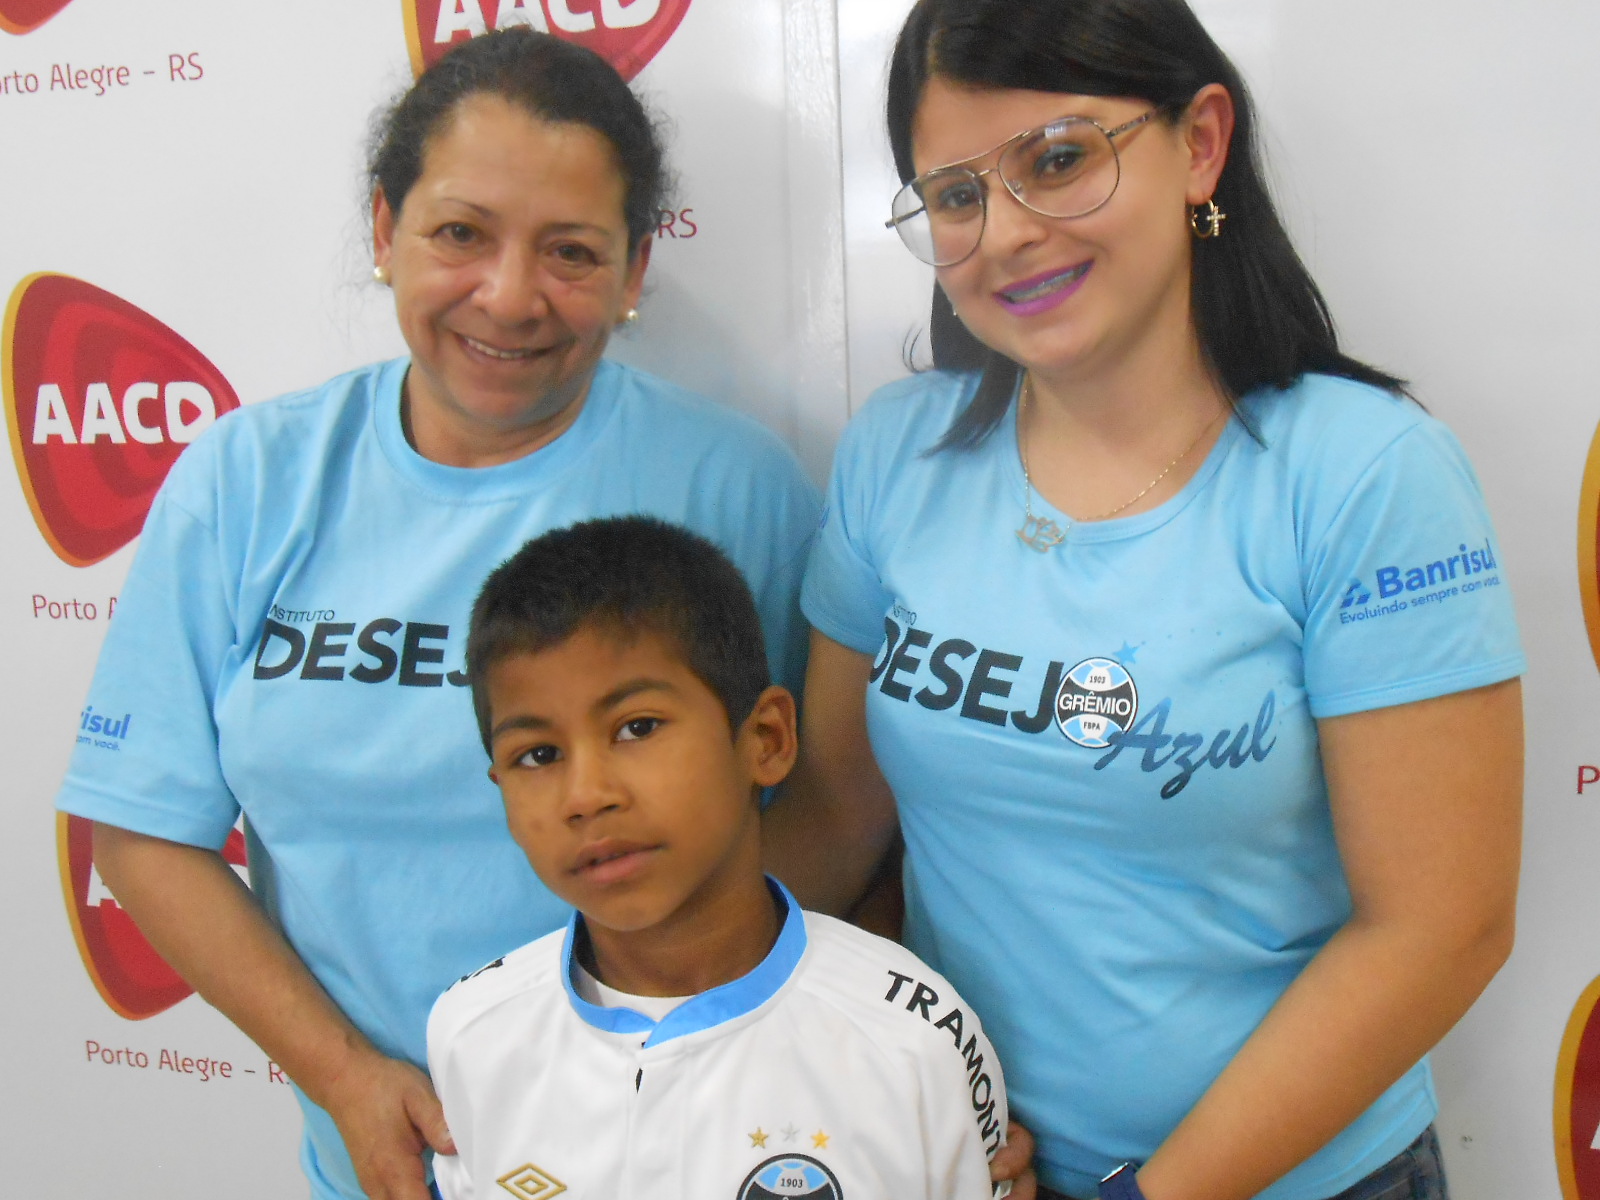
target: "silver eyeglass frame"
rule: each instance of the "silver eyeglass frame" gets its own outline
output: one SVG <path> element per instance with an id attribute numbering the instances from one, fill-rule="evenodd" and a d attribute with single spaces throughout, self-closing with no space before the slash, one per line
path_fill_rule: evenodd
<path id="1" fill-rule="evenodd" d="M 1115 138 L 1150 121 L 1164 109 L 1158 104 L 1140 115 L 1109 130 L 1091 117 L 1066 115 L 1017 133 L 985 151 L 926 171 L 904 184 L 895 194 L 896 198 L 910 190 L 917 195 L 918 185 L 935 176 L 952 171 L 964 171 L 978 186 L 981 210 L 979 229 L 971 249 L 961 257 L 947 262 L 931 262 L 920 255 L 901 237 L 902 244 L 919 260 L 937 268 L 957 265 L 976 253 L 987 227 L 989 193 L 984 178 L 999 171 L 999 164 L 1011 146 L 1055 127 L 1071 124 L 1088 124 L 1099 130 L 1111 147 L 1117 177 L 1106 197 L 1090 209 L 1066 216 L 1045 212 L 1030 204 L 1020 190 L 1023 184 L 1000 176 L 1000 181 L 1012 198 L 1031 212 L 1044 217 L 1060 220 L 1078 219 L 1096 212 L 1112 199 L 1120 183 L 1120 157 Z M 883 227 L 900 233 L 899 226 L 927 212 L 925 203 L 909 212 L 886 220 Z M 979 171 L 963 165 L 986 158 L 996 154 L 996 165 Z"/>

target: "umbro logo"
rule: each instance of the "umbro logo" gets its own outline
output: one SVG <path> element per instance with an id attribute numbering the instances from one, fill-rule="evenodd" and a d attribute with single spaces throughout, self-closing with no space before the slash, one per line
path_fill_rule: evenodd
<path id="1" fill-rule="evenodd" d="M 516 1168 L 497 1179 L 498 1185 L 520 1200 L 548 1200 L 567 1191 L 566 1186 L 535 1165 L 528 1163 Z"/>

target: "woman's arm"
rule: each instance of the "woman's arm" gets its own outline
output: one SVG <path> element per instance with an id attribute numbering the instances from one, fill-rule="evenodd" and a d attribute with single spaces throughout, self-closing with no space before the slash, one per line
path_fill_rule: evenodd
<path id="1" fill-rule="evenodd" d="M 798 762 L 776 801 L 764 813 L 763 827 L 766 867 L 793 891 L 804 907 L 837 915 L 845 913 L 862 897 L 898 830 L 894 799 L 875 762 L 867 733 L 864 702 L 873 660 L 813 630 L 807 667 Z"/>
<path id="2" fill-rule="evenodd" d="M 1523 737 L 1520 684 L 1515 680 L 1436 699 L 1322 720 L 1318 729 L 1335 831 L 1354 906 L 1352 916 L 1291 985 L 1211 1087 L 1138 1173 L 1147 1200 L 1246 1200 L 1307 1158 L 1361 1113 L 1445 1034 L 1467 1010 L 1510 953 L 1520 856 Z"/>
<path id="3" fill-rule="evenodd" d="M 104 881 L 155 948 L 189 984 L 255 1041 L 338 1125 L 365 1193 L 374 1200 L 429 1200 L 420 1154 L 429 1145 L 441 1153 L 455 1153 L 441 1110 L 425 1074 L 409 1064 L 384 1056 L 355 1028 L 324 991 L 259 906 L 252 894 L 218 853 L 96 823 L 93 857 Z"/>

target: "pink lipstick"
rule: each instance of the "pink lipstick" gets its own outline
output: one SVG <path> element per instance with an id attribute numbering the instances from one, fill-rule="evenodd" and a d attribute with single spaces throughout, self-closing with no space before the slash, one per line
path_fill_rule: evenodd
<path id="1" fill-rule="evenodd" d="M 1061 304 L 1077 290 L 1091 269 L 1092 262 L 1084 262 L 1068 269 L 1048 272 L 1020 281 L 993 293 L 998 303 L 1012 315 L 1026 317 L 1045 312 Z"/>

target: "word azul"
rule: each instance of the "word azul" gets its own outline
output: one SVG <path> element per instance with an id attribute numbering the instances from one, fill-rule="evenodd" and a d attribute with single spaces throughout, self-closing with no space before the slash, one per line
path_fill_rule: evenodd
<path id="1" fill-rule="evenodd" d="M 1166 724 L 1172 705 L 1170 698 L 1161 700 L 1132 729 L 1111 738 L 1109 750 L 1093 764 L 1096 771 L 1109 767 L 1124 751 L 1142 751 L 1139 768 L 1148 774 L 1171 764 L 1178 772 L 1165 781 L 1158 794 L 1169 800 L 1184 790 L 1200 767 L 1237 769 L 1253 761 L 1264 762 L 1276 744 L 1276 736 L 1266 737 L 1274 725 L 1276 700 L 1274 691 L 1267 691 L 1253 723 L 1225 728 L 1208 740 L 1204 733 L 1188 732 L 1166 733 Z"/>

